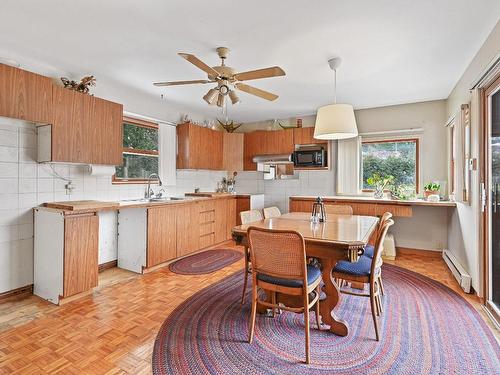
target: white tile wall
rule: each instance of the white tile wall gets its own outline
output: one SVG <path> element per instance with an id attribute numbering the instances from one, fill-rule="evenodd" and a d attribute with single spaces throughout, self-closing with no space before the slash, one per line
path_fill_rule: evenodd
<path id="1" fill-rule="evenodd" d="M 75 189 L 71 195 L 67 194 L 64 186 L 67 182 L 56 177 L 49 166 L 36 163 L 36 139 L 35 126 L 28 122 L 0 117 L 0 293 L 31 284 L 33 280 L 33 207 L 46 202 L 88 199 L 107 200 L 133 199 L 143 197 L 145 185 L 113 185 L 110 177 L 98 177 L 87 175 L 85 166 L 75 165 L 53 164 L 55 171 L 62 177 L 71 179 Z M 226 172 L 198 171 L 177 171 L 177 186 L 164 187 L 168 195 L 181 195 L 198 187 L 202 190 L 213 191 Z M 105 260 L 110 261 L 109 248 Z"/>

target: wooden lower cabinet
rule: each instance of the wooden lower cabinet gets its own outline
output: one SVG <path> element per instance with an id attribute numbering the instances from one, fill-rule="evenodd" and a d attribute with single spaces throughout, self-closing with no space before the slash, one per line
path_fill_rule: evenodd
<path id="1" fill-rule="evenodd" d="M 396 217 L 412 217 L 412 206 L 410 205 L 385 203 L 381 202 L 348 202 L 340 200 L 336 201 L 332 198 L 325 201 L 325 205 L 346 205 L 351 206 L 355 215 L 372 216 L 380 216 L 387 212 L 391 212 Z M 312 208 L 314 200 L 310 199 L 290 198 L 289 203 L 289 212 L 312 212 Z"/>
<path id="2" fill-rule="evenodd" d="M 198 231 L 193 229 L 199 227 L 199 207 L 195 202 L 190 204 L 178 206 L 176 210 L 176 223 L 177 257 L 185 256 L 198 250 L 199 246 L 199 235 Z"/>
<path id="3" fill-rule="evenodd" d="M 176 238 L 176 211 L 178 207 L 173 205 L 171 206 L 165 206 L 148 209 L 147 218 L 147 243 L 146 266 L 151 267 L 168 261 L 177 257 Z"/>
<path id="4" fill-rule="evenodd" d="M 90 290 L 98 285 L 98 243 L 99 219 L 95 212 L 90 214 L 74 215 L 69 215 L 64 218 L 64 269 L 63 296 L 68 297 Z"/>

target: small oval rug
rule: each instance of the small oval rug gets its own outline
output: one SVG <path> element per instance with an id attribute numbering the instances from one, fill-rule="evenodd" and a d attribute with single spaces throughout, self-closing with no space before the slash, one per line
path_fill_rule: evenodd
<path id="1" fill-rule="evenodd" d="M 153 374 L 385 374 L 500 374 L 500 348 L 493 335 L 479 314 L 466 300 L 444 285 L 424 276 L 396 266 L 384 265 L 384 286 L 387 294 L 383 297 L 384 312 L 380 320 L 381 342 L 375 341 L 368 298 L 343 295 L 341 306 L 336 314 L 349 322 L 350 332 L 346 338 L 316 329 L 314 312 L 311 316 L 311 365 L 304 365 L 304 348 L 303 315 L 286 312 L 274 318 L 258 316 L 253 344 L 247 343 L 250 294 L 245 305 L 240 304 L 243 276 L 240 271 L 197 293 L 176 308 L 162 325 L 154 345 L 152 364 Z"/>
<path id="2" fill-rule="evenodd" d="M 169 270 L 177 274 L 190 275 L 198 275 L 211 273 L 223 268 L 243 258 L 244 256 L 242 252 L 230 249 L 212 249 L 214 250 L 209 250 L 186 257 L 174 262 L 169 265 Z"/>

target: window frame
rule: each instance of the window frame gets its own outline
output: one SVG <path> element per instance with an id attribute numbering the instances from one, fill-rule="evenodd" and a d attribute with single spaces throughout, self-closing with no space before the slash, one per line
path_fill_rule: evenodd
<path id="1" fill-rule="evenodd" d="M 367 189 L 363 188 L 363 159 L 362 150 L 363 144 L 382 143 L 392 143 L 413 142 L 415 143 L 416 151 L 415 160 L 416 158 L 415 169 L 415 193 L 418 194 L 420 193 L 420 151 L 419 153 L 420 145 L 420 138 L 416 137 L 404 138 L 406 137 L 400 137 L 396 138 L 388 138 L 376 139 L 372 138 L 365 141 L 366 140 L 361 139 L 360 160 L 361 167 L 360 170 L 360 181 L 361 191 L 365 193 L 374 191 L 374 189 Z M 386 192 L 389 190 L 385 190 Z"/>
<path id="2" fill-rule="evenodd" d="M 124 116 L 122 120 L 122 128 L 125 124 L 129 124 L 135 126 L 147 128 L 154 129 L 158 132 L 158 140 L 159 138 L 159 125 L 156 123 L 140 119 Z M 153 155 L 158 157 L 158 160 L 160 157 L 160 150 L 156 151 L 150 150 L 143 150 L 123 147 L 123 138 L 122 141 L 122 155 L 126 153 L 131 154 L 149 156 Z M 112 184 L 144 184 L 149 181 L 146 179 L 128 179 L 116 177 L 116 172 L 112 177 Z M 153 179 L 150 183 L 156 184 L 159 182 L 158 179 Z M 160 148 L 158 141 L 158 149 Z M 122 132 L 122 138 L 124 133 Z"/>

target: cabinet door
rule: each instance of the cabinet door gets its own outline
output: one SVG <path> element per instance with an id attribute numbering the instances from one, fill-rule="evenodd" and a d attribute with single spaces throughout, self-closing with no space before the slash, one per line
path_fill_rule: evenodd
<path id="1" fill-rule="evenodd" d="M 314 139 L 314 127 L 307 127 L 305 128 L 294 128 L 293 131 L 294 144 L 296 145 L 319 144 L 326 144 L 327 142 L 328 141 Z"/>
<path id="2" fill-rule="evenodd" d="M 255 155 L 262 154 L 264 150 L 265 133 L 268 133 L 264 131 L 253 131 L 255 132 L 245 133 L 244 136 L 244 170 L 256 170 L 256 164 L 252 160 Z"/>
<path id="3" fill-rule="evenodd" d="M 197 202 L 187 204 L 179 205 L 176 211 L 176 239 L 177 257 L 181 257 L 197 251 L 199 247 L 199 211 Z"/>
<path id="4" fill-rule="evenodd" d="M 237 197 L 236 202 L 236 220 L 237 224 L 235 225 L 241 225 L 242 223 L 241 224 L 240 212 L 250 210 L 250 197 L 248 196 L 244 196 L 242 197 Z"/>
<path id="5" fill-rule="evenodd" d="M 146 262 L 148 268 L 176 258 L 176 206 L 163 206 L 165 207 L 148 208 L 147 253 Z"/>
<path id="6" fill-rule="evenodd" d="M 244 133 L 229 133 L 225 132 L 223 135 L 223 170 L 232 171 L 239 171 L 243 170 L 243 159 L 244 137 Z"/>
<path id="7" fill-rule="evenodd" d="M 61 162 L 90 163 L 92 159 L 92 153 L 91 144 L 92 135 L 89 134 L 87 124 L 90 122 L 93 102 L 92 97 L 60 87 L 53 86 L 54 100 L 54 117 L 52 125 L 52 161 Z"/>
<path id="8" fill-rule="evenodd" d="M 227 200 L 226 229 L 226 239 L 231 239 L 232 237 L 232 230 L 237 224 L 237 216 L 236 209 L 237 199 L 229 199 Z"/>
<path id="9" fill-rule="evenodd" d="M 52 123 L 52 89 L 53 85 L 50 78 L 9 66 L 4 64 L 0 64 L 0 116 L 20 119 L 42 123 Z"/>
<path id="10" fill-rule="evenodd" d="M 92 149 L 93 150 L 91 161 L 93 164 L 116 165 L 122 165 L 123 125 L 123 106 L 100 98 L 92 97 L 93 102 L 91 109 L 90 120 L 87 125 L 88 133 L 91 137 Z"/>
<path id="11" fill-rule="evenodd" d="M 98 241 L 99 221 L 98 216 L 94 213 L 89 214 L 77 215 L 69 215 L 65 217 L 64 226 L 64 277 L 63 294 L 65 298 L 88 290 L 98 285 Z"/>
<path id="12" fill-rule="evenodd" d="M 249 133 L 245 133 L 244 146 L 244 170 L 256 170 L 256 163 L 252 163 L 252 158 L 256 155 L 285 154 L 290 154 L 294 151 L 293 132 L 290 128 L 289 130 L 273 131 L 256 131 Z"/>
<path id="13" fill-rule="evenodd" d="M 215 243 L 220 243 L 227 240 L 227 215 L 228 199 L 219 199 L 215 201 Z"/>
<path id="14" fill-rule="evenodd" d="M 205 160 L 209 160 L 209 165 L 206 166 L 206 169 L 215 170 L 223 170 L 223 132 L 210 129 L 206 129 L 209 136 L 207 138 L 211 140 L 208 144 L 206 143 L 203 149 L 205 152 Z"/>

